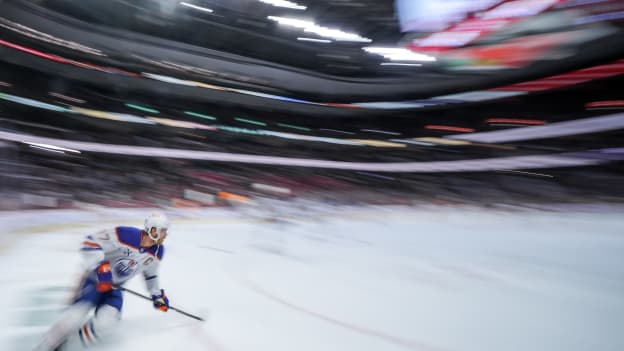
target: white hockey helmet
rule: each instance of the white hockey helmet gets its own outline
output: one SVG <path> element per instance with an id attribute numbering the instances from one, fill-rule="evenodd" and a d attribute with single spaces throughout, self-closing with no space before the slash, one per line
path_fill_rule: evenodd
<path id="1" fill-rule="evenodd" d="M 144 223 L 145 231 L 150 238 L 155 241 L 159 241 L 167 231 L 169 227 L 169 222 L 167 218 L 164 214 L 160 213 L 153 213 L 146 217 Z M 153 235 L 151 229 L 156 228 L 155 232 Z"/>

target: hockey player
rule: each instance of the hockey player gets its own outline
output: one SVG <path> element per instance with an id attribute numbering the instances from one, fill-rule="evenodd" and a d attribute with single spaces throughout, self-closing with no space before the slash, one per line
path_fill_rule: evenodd
<path id="1" fill-rule="evenodd" d="M 144 229 L 120 226 L 86 236 L 81 248 L 85 271 L 81 284 L 72 304 L 44 336 L 36 351 L 79 349 L 89 346 L 108 336 L 120 318 L 123 302 L 122 291 L 116 288 L 138 274 L 142 273 L 156 309 L 165 312 L 169 309 L 169 300 L 159 285 L 158 267 L 164 253 L 163 242 L 167 236 L 169 222 L 163 214 L 154 213 L 145 219 Z M 90 311 L 94 311 L 93 317 L 87 319 Z"/>

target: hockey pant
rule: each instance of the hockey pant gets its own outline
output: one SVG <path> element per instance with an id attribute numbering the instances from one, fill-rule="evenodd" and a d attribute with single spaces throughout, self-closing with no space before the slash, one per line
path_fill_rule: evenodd
<path id="1" fill-rule="evenodd" d="M 121 318 L 121 311 L 123 304 L 123 299 L 121 291 L 116 289 L 103 293 L 97 292 L 95 282 L 90 279 L 86 279 L 82 285 L 78 294 L 73 303 L 63 314 L 57 322 L 44 337 L 44 343 L 48 345 L 58 345 L 64 342 L 70 350 L 86 348 L 108 337 Z M 87 319 L 88 313 L 95 309 L 93 317 Z M 52 349 L 57 346 L 51 346 Z"/>

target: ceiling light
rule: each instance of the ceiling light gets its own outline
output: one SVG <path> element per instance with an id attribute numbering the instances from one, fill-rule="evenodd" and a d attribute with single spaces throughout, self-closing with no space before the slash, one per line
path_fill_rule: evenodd
<path id="1" fill-rule="evenodd" d="M 46 150 L 58 152 L 66 152 L 64 151 L 75 153 L 81 153 L 80 151 L 72 149 L 66 148 L 61 147 L 48 144 L 41 143 L 37 143 L 25 141 L 24 143 L 25 143 L 33 147 Z"/>
<path id="2" fill-rule="evenodd" d="M 322 37 L 332 38 L 337 41 L 369 42 L 373 41 L 354 33 L 350 33 L 335 29 L 320 26 L 310 21 L 302 20 L 298 19 L 274 16 L 268 16 L 267 18 L 283 25 L 287 25 L 303 29 L 305 32 L 314 33 Z"/>
<path id="3" fill-rule="evenodd" d="M 326 131 L 339 133 L 352 135 L 357 133 L 355 133 L 347 131 L 338 130 L 334 129 L 330 129 L 322 128 L 319 130 L 324 131 Z"/>
<path id="4" fill-rule="evenodd" d="M 331 40 L 323 39 L 316 39 L 312 38 L 298 37 L 297 40 L 302 41 L 316 42 L 321 43 L 331 43 Z"/>
<path id="5" fill-rule="evenodd" d="M 277 123 L 277 125 L 281 127 L 295 129 L 305 131 L 311 131 L 311 129 L 306 127 L 298 126 L 289 124 L 281 123 Z"/>
<path id="6" fill-rule="evenodd" d="M 195 5 L 190 3 L 184 2 L 183 2 L 178 3 L 182 6 L 184 6 L 198 10 L 210 13 L 215 12 L 211 9 Z"/>
<path id="7" fill-rule="evenodd" d="M 125 103 L 125 106 L 145 112 L 156 114 L 160 113 L 159 112 L 158 110 L 147 107 L 142 106 L 134 104 L 129 103 Z"/>
<path id="8" fill-rule="evenodd" d="M 360 36 L 360 35 L 353 33 L 344 32 L 340 30 L 319 26 L 315 26 L 313 27 L 309 27 L 304 29 L 305 32 L 311 32 L 323 37 L 329 37 L 334 39 L 338 41 L 345 41 L 366 42 L 370 42 L 373 40 L 366 38 Z"/>
<path id="9" fill-rule="evenodd" d="M 384 62 L 379 65 L 386 66 L 413 66 L 417 67 L 422 66 L 422 64 L 412 63 L 398 63 L 388 62 Z"/>
<path id="10" fill-rule="evenodd" d="M 278 22 L 280 24 L 293 26 L 299 28 L 304 28 L 313 27 L 317 25 L 313 22 L 304 20 L 295 19 L 293 18 L 289 18 L 274 16 L 268 16 L 267 18 L 274 21 Z"/>
<path id="11" fill-rule="evenodd" d="M 65 152 L 60 150 L 50 149 L 51 148 L 42 147 L 34 145 L 28 145 L 32 148 L 40 149 L 43 150 L 53 152 L 64 154 L 65 154 Z"/>
<path id="12" fill-rule="evenodd" d="M 361 131 L 366 132 L 376 133 L 392 135 L 401 135 L 401 133 L 385 131 L 381 130 L 369 129 L 361 129 Z"/>
<path id="13" fill-rule="evenodd" d="M 436 61 L 436 58 L 431 56 L 421 54 L 413 53 L 400 53 L 402 54 L 398 54 L 382 55 L 386 58 L 392 61 L 415 61 L 432 62 Z"/>
<path id="14" fill-rule="evenodd" d="M 367 52 L 380 55 L 390 60 L 395 61 L 420 61 L 429 62 L 436 61 L 435 57 L 427 55 L 414 52 L 404 48 L 388 47 L 363 47 L 362 49 Z"/>
<path id="15" fill-rule="evenodd" d="M 278 7 L 282 7 L 292 9 L 302 10 L 306 10 L 308 8 L 307 7 L 290 1 L 282 0 L 258 0 L 258 1 Z"/>
<path id="16" fill-rule="evenodd" d="M 243 118 L 233 118 L 237 121 L 244 123 L 254 124 L 255 125 L 266 126 L 267 124 L 263 122 L 259 121 L 252 120 Z"/>
<path id="17" fill-rule="evenodd" d="M 216 120 L 217 118 L 215 117 L 203 114 L 190 111 L 185 111 L 184 113 L 188 115 L 190 115 L 196 117 L 212 120 Z"/>
<path id="18" fill-rule="evenodd" d="M 364 47 L 362 48 L 363 50 L 371 53 L 384 54 L 393 54 L 402 53 L 408 50 L 404 48 L 388 47 L 376 47 L 370 46 L 368 47 Z"/>

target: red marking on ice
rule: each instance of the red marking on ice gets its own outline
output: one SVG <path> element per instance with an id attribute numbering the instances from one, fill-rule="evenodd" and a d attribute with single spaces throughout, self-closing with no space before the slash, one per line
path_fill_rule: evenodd
<path id="1" fill-rule="evenodd" d="M 296 305 L 266 291 L 251 281 L 247 280 L 245 283 L 248 287 L 257 293 L 272 300 L 292 309 L 345 328 L 365 335 L 378 338 L 393 344 L 414 350 L 439 351 L 444 351 L 444 349 L 412 340 L 405 339 L 378 331 L 340 320 Z"/>
<path id="2" fill-rule="evenodd" d="M 215 341 L 204 332 L 198 325 L 194 327 L 189 329 L 195 336 L 197 341 L 207 350 L 222 351 L 227 351 L 224 347 Z"/>

